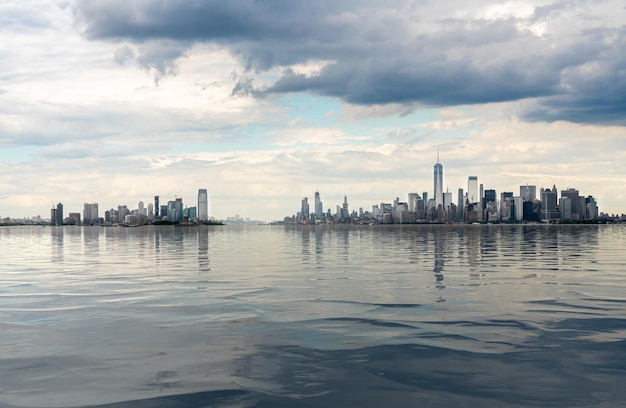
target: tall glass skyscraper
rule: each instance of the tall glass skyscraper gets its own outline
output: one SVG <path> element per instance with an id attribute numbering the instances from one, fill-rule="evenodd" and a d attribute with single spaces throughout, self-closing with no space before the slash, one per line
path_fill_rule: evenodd
<path id="1" fill-rule="evenodd" d="M 439 154 L 437 151 L 437 162 L 434 166 L 434 194 L 435 204 L 437 208 L 441 204 L 443 208 L 443 167 L 439 161 Z"/>
<path id="2" fill-rule="evenodd" d="M 197 214 L 198 220 L 203 221 L 208 221 L 208 194 L 206 189 L 199 189 L 198 194 Z"/>
<path id="3" fill-rule="evenodd" d="M 469 176 L 468 179 L 468 183 L 467 200 L 468 200 L 470 204 L 477 203 L 481 200 L 478 194 L 478 180 L 477 176 Z"/>
<path id="4" fill-rule="evenodd" d="M 317 190 L 315 193 L 315 215 L 317 219 L 321 219 L 322 218 L 323 210 L 323 204 L 320 197 L 320 194 Z"/>

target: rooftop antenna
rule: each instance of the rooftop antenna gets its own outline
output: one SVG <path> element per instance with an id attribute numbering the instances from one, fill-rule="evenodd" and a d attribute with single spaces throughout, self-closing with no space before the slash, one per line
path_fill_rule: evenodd
<path id="1" fill-rule="evenodd" d="M 439 146 L 437 149 L 437 163 L 439 163 Z"/>

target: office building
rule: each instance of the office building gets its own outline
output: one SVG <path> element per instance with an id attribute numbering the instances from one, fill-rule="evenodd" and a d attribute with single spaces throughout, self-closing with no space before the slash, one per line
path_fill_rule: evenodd
<path id="1" fill-rule="evenodd" d="M 56 225 L 61 226 L 63 225 L 64 220 L 63 209 L 63 205 L 62 203 L 58 203 L 56 209 Z"/>
<path id="2" fill-rule="evenodd" d="M 520 186 L 520 195 L 523 199 L 524 201 L 528 201 L 532 202 L 537 198 L 536 195 L 536 186 L 526 185 L 524 186 Z"/>
<path id="3" fill-rule="evenodd" d="M 70 224 L 78 226 L 82 225 L 81 224 L 81 217 L 80 213 L 70 213 L 69 212 L 68 217 L 70 220 Z"/>
<path id="4" fill-rule="evenodd" d="M 457 202 L 457 220 L 462 222 L 463 218 L 463 211 L 465 203 L 464 191 L 462 187 L 458 189 Z"/>
<path id="5" fill-rule="evenodd" d="M 316 219 L 321 219 L 323 215 L 323 204 L 320 197 L 320 193 L 316 190 L 314 200 L 315 200 L 314 204 L 315 208 L 315 215 Z"/>
<path id="6" fill-rule="evenodd" d="M 563 211 L 561 214 L 563 219 L 580 220 L 584 218 L 581 216 L 581 212 L 579 196 L 579 191 L 573 188 L 569 188 L 561 191 L 561 198 L 568 198 L 570 201 L 571 215 L 567 218 L 563 217 Z"/>
<path id="7" fill-rule="evenodd" d="M 468 178 L 468 182 L 467 201 L 471 204 L 477 203 L 481 200 L 480 199 L 478 195 L 478 177 L 476 176 L 469 176 Z"/>
<path id="8" fill-rule="evenodd" d="M 84 225 L 93 225 L 98 223 L 98 203 L 84 203 L 83 219 Z"/>
<path id="9" fill-rule="evenodd" d="M 203 221 L 208 221 L 208 194 L 206 189 L 199 189 L 198 192 L 197 215 L 198 220 Z"/>
<path id="10" fill-rule="evenodd" d="M 546 222 L 553 222 L 559 219 L 559 212 L 557 208 L 557 191 L 555 186 L 551 189 L 544 189 L 541 196 L 541 221 Z"/>
<path id="11" fill-rule="evenodd" d="M 310 214 L 309 209 L 308 197 L 304 197 L 301 202 L 301 215 L 302 219 L 308 219 Z"/>
<path id="12" fill-rule="evenodd" d="M 443 201 L 443 167 L 439 161 L 439 152 L 437 152 L 437 162 L 434 166 L 434 193 L 435 205 L 437 209 L 441 204 L 442 208 L 444 204 Z"/>

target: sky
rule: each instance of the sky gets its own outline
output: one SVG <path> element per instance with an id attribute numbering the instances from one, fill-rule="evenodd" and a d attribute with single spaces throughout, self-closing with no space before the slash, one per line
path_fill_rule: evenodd
<path id="1" fill-rule="evenodd" d="M 39 215 L 48 219 L 52 205 L 62 201 L 65 212 L 82 212 L 83 203 L 98 202 L 100 213 L 123 204 L 136 209 L 138 201 L 151 202 L 156 194 L 164 202 L 181 196 L 186 206 L 195 206 L 199 187 L 209 190 L 209 215 L 219 219 L 235 215 L 269 221 L 297 213 L 302 198 L 319 190 L 325 209 L 334 210 L 347 194 L 351 210 L 406 198 L 409 192 L 433 192 L 433 169 L 438 149 L 446 190 L 467 189 L 467 176 L 476 176 L 485 188 L 518 193 L 520 185 L 579 189 L 581 195 L 594 195 L 602 212 L 626 213 L 626 9 L 623 0 L 565 1 L 397 1 L 183 0 L 88 0 L 78 1 L 23 0 L 0 2 L 0 216 L 18 218 Z"/>

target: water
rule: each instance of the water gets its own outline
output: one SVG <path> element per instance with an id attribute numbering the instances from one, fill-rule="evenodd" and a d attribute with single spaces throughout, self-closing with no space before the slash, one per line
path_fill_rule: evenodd
<path id="1" fill-rule="evenodd" d="M 94 227 L 0 227 L 0 407 L 309 407 L 389 406 L 476 407 L 610 407 L 626 405 L 626 229 L 620 225 L 530 226 L 441 226 L 195 227 L 98 228 Z"/>

